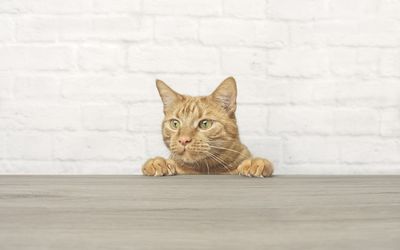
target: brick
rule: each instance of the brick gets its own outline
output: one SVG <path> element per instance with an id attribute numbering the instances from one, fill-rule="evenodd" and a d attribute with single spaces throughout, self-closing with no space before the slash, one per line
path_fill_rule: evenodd
<path id="1" fill-rule="evenodd" d="M 400 86 L 397 80 L 390 81 L 386 81 L 382 80 L 378 82 L 374 80 L 368 81 L 357 81 L 344 80 L 336 83 L 336 92 L 337 102 L 341 105 L 353 106 L 362 107 L 390 107 L 395 105 L 399 105 L 399 100 Z"/>
<path id="2" fill-rule="evenodd" d="M 357 64 L 358 68 L 357 73 L 364 77 L 374 77 L 378 74 L 379 62 L 379 57 L 380 51 L 379 49 L 371 48 L 359 48 L 358 51 L 357 60 Z"/>
<path id="3" fill-rule="evenodd" d="M 14 112 L 15 118 L 18 122 L 17 129 L 36 130 L 48 131 L 51 130 L 75 130 L 81 128 L 81 120 L 80 107 L 73 105 L 66 105 L 43 103 L 45 104 L 32 104 L 26 105 L 28 104 L 19 104 L 14 107 Z"/>
<path id="4" fill-rule="evenodd" d="M 400 109 L 398 108 L 387 108 L 382 110 L 381 119 L 381 134 L 384 136 L 400 136 Z"/>
<path id="5" fill-rule="evenodd" d="M 14 0 L 14 6 L 18 11 L 27 12 L 31 12 L 37 14 L 73 14 L 89 12 L 91 11 L 91 1 L 70 0 L 72 1 L 54 0 L 37 0 L 34 2 L 27 0 Z"/>
<path id="6" fill-rule="evenodd" d="M 0 172 L 4 174 L 8 174 L 12 175 L 17 174 L 32 175 L 36 175 L 40 174 L 44 175 L 55 174 L 72 174 L 73 167 L 69 169 L 63 168 L 58 167 L 58 163 L 53 161 L 50 159 L 26 160 L 20 160 L 16 159 L 14 160 L 7 160 L 8 166 L 0 166 Z"/>
<path id="7" fill-rule="evenodd" d="M 326 33 L 329 34 L 327 41 L 328 45 L 340 46 L 344 46 L 383 47 L 391 47 L 400 45 L 400 35 L 397 33 L 400 29 L 400 22 L 396 20 L 389 20 L 377 18 L 369 19 L 361 19 L 361 20 L 341 22 L 343 24 L 337 32 L 332 32 L 328 27 L 324 27 L 328 29 Z M 347 24 L 347 27 L 341 27 Z"/>
<path id="8" fill-rule="evenodd" d="M 274 76 L 287 77 L 317 77 L 323 75 L 326 71 L 327 66 L 327 62 L 325 53 L 321 50 L 307 49 L 305 48 L 299 49 L 287 49 L 283 50 L 271 51 L 268 54 L 269 67 L 267 69 L 268 75 Z"/>
<path id="9" fill-rule="evenodd" d="M 14 23 L 11 19 L 7 18 L 0 18 L 0 31 L 1 29 L 0 36 L 0 41 L 11 41 L 14 39 L 14 35 L 15 31 Z"/>
<path id="10" fill-rule="evenodd" d="M 154 14 L 169 15 L 174 15 L 172 16 L 180 15 L 203 16 L 212 16 L 219 15 L 222 11 L 222 4 L 220 0 L 192 0 L 189 5 L 186 0 L 176 0 L 172 1 L 166 0 L 144 0 L 143 4 L 144 8 L 144 13 Z"/>
<path id="11" fill-rule="evenodd" d="M 233 75 L 238 83 L 238 105 L 237 118 L 242 140 L 255 155 L 268 158 L 274 162 L 277 174 L 399 174 L 400 98 L 400 37 L 399 0 L 339 0 L 335 1 L 255 0 L 192 0 L 189 5 L 185 0 L 98 0 L 87 1 L 37 0 L 2 0 L 0 5 L 0 173 L 139 174 L 141 166 L 147 158 L 159 155 L 167 157 L 169 153 L 163 143 L 160 131 L 163 117 L 162 104 L 155 85 L 155 79 L 162 79 L 178 92 L 190 95 L 209 95 L 226 76 Z"/>
<path id="12" fill-rule="evenodd" d="M 396 0 L 382 0 L 381 2 L 380 0 L 380 5 L 378 9 L 378 15 L 388 18 L 398 18 L 398 13 L 400 13 L 400 2 Z"/>
<path id="13" fill-rule="evenodd" d="M 6 137 L 5 133 L 0 133 L 0 165 L 2 165 L 2 160 L 5 159 L 6 155 L 6 143 L 5 141 Z M 0 120 L 1 122 L 1 117 Z M 1 173 L 1 169 L 0 171 Z"/>
<path id="14" fill-rule="evenodd" d="M 206 19 L 200 21 L 200 26 L 199 31 L 200 37 L 200 41 L 206 44 L 213 45 L 251 46 L 271 48 L 277 48 L 282 47 L 288 43 L 288 28 L 286 24 L 282 23 L 266 21 L 240 20 L 230 19 Z"/>
<path id="15" fill-rule="evenodd" d="M 375 135 L 379 134 L 380 128 L 380 116 L 377 110 L 373 109 L 357 108 L 348 109 L 350 108 L 342 108 L 333 110 L 335 133 L 343 135 Z"/>
<path id="16" fill-rule="evenodd" d="M 125 130 L 127 126 L 127 109 L 123 105 L 119 105 L 113 104 L 115 105 L 85 105 L 82 107 L 83 125 L 84 128 L 90 130 Z"/>
<path id="17" fill-rule="evenodd" d="M 140 75 L 125 75 L 113 76 L 100 74 L 98 75 L 80 75 L 64 77 L 60 79 L 62 96 L 68 100 L 79 101 L 94 101 L 92 102 L 101 101 L 122 102 L 153 101 L 159 101 L 160 99 L 155 84 L 155 78 L 150 76 Z"/>
<path id="18" fill-rule="evenodd" d="M 177 42 L 190 41 L 196 41 L 198 38 L 197 31 L 198 27 L 198 23 L 195 19 L 187 17 L 155 17 L 155 38 L 157 41 L 164 42 L 179 41 Z"/>
<path id="19" fill-rule="evenodd" d="M 300 86 L 297 82 L 293 83 L 288 80 L 274 79 L 265 79 L 265 77 L 259 76 L 259 77 L 242 74 L 232 74 L 235 78 L 237 83 L 238 93 L 237 101 L 239 106 L 243 104 L 285 104 L 290 103 L 291 96 L 297 93 L 304 86 Z M 208 79 L 207 77 L 199 79 L 200 87 L 200 95 L 208 95 L 212 93 L 221 81 L 230 74 L 225 74 Z M 193 81 L 189 81 L 188 84 L 192 84 Z"/>
<path id="20" fill-rule="evenodd" d="M 381 52 L 380 57 L 380 71 L 381 75 L 386 76 L 390 76 L 399 77 L 400 75 L 400 51 L 398 50 L 385 50 Z"/>
<path id="21" fill-rule="evenodd" d="M 293 85 L 288 83 L 288 81 L 283 81 L 271 80 L 263 78 L 264 77 L 256 78 L 247 76 L 243 76 L 239 75 L 239 76 L 235 78 L 237 82 L 238 94 L 238 102 L 240 106 L 242 102 L 243 103 L 258 104 L 275 104 L 290 103 L 290 95 L 289 91 Z"/>
<path id="22" fill-rule="evenodd" d="M 355 75 L 363 77 L 370 77 L 376 75 L 378 70 L 378 54 L 379 52 L 375 49 L 332 49 L 330 52 L 330 65 L 332 73 L 339 76 L 351 76 Z"/>
<path id="23" fill-rule="evenodd" d="M 56 41 L 58 36 L 58 27 L 56 18 L 42 17 L 30 17 L 22 16 L 17 19 L 16 24 L 17 30 L 16 37 L 18 41 Z"/>
<path id="24" fill-rule="evenodd" d="M 122 70 L 124 65 L 124 54 L 122 48 L 118 46 L 106 46 L 84 46 L 79 48 L 78 53 L 78 63 L 80 68 L 84 70 L 105 71 L 109 71 Z"/>
<path id="25" fill-rule="evenodd" d="M 33 2 L 32 2 L 28 0 L 23 0 L 25 1 L 29 1 L 32 9 L 32 12 L 36 13 L 51 14 L 68 14 L 85 13 L 90 12 L 92 8 L 91 4 L 93 4 L 89 1 L 71 0 L 67 1 L 61 0 L 41 0 Z"/>
<path id="26" fill-rule="evenodd" d="M 267 6 L 266 1 L 262 0 L 250 0 L 243 2 L 245 1 L 237 0 L 224 0 L 223 3 L 223 10 L 225 15 L 242 18 L 265 18 L 266 14 L 266 8 Z"/>
<path id="27" fill-rule="evenodd" d="M 356 19 L 362 17 L 374 17 L 377 13 L 380 6 L 379 0 L 335 0 L 334 2 L 330 2 L 329 5 L 330 13 L 330 17 L 334 18 L 349 19 Z"/>
<path id="28" fill-rule="evenodd" d="M 72 1 L 54 0 L 35 0 L 34 2 L 29 0 L 6 0 L 0 2 L 0 12 L 11 13 L 23 13 L 46 14 L 79 14 L 89 12 L 91 11 L 91 1 L 70 0 Z"/>
<path id="29" fill-rule="evenodd" d="M 238 98 L 239 102 L 250 103 L 269 103 L 276 104 L 289 103 L 290 98 L 290 94 L 288 90 L 290 86 L 287 81 L 272 81 L 261 79 L 255 80 L 251 79 L 249 80 L 239 80 L 238 93 Z"/>
<path id="30" fill-rule="evenodd" d="M 204 75 L 204 77 L 199 77 L 195 74 L 163 73 L 155 74 L 155 78 L 163 80 L 165 82 L 172 88 L 179 93 L 194 96 L 204 95 L 208 95 L 216 88 L 217 84 L 222 81 L 223 77 L 217 77 L 208 75 Z M 202 89 L 204 87 L 211 87 L 208 89 Z M 155 101 L 161 101 L 158 95 L 158 99 Z M 211 85 L 214 83 L 214 86 Z M 205 91 L 199 91 L 203 90 Z"/>
<path id="31" fill-rule="evenodd" d="M 341 151 L 341 161 L 348 163 L 400 163 L 400 144 L 398 140 L 389 139 L 385 140 L 372 138 L 364 138 L 347 138 L 341 141 L 340 145 Z"/>
<path id="32" fill-rule="evenodd" d="M 55 167 L 55 172 L 64 174 L 62 173 L 81 175 L 142 175 L 141 166 L 144 162 L 144 159 L 133 160 L 114 160 L 110 161 L 100 160 L 80 160 L 78 161 L 74 160 L 70 160 L 56 161 L 53 165 L 53 170 Z M 77 167 L 77 162 L 79 163 L 79 167 Z"/>
<path id="33" fill-rule="evenodd" d="M 144 156 L 144 160 L 155 157 L 155 156 L 159 156 L 167 158 L 169 157 L 171 153 L 170 152 L 166 146 L 163 141 L 162 134 L 159 132 L 155 134 L 146 134 L 146 155 Z M 143 160 L 142 164 L 145 162 Z"/>
<path id="34" fill-rule="evenodd" d="M 94 12 L 99 13 L 139 13 L 141 10 L 141 0 L 94 0 L 93 5 Z"/>
<path id="35" fill-rule="evenodd" d="M 55 17 L 49 17 L 49 22 L 53 22 L 56 27 L 56 32 L 59 40 L 64 41 L 81 41 L 89 39 L 93 34 L 93 27 L 92 18 L 79 16 L 78 17 L 72 16 L 74 17 L 68 16 L 59 16 Z M 49 32 L 53 32 L 50 28 Z"/>
<path id="36" fill-rule="evenodd" d="M 337 99 L 336 92 L 337 94 L 337 89 L 336 84 L 334 80 L 330 80 L 322 82 L 320 81 L 312 85 L 312 94 L 306 96 L 311 96 L 313 101 L 313 102 L 321 104 L 336 105 Z"/>
<path id="37" fill-rule="evenodd" d="M 264 76 L 266 73 L 266 51 L 257 49 L 245 49 L 242 48 L 238 49 L 222 49 L 221 55 L 222 67 L 222 71 L 227 75 L 231 75 L 238 74 L 243 75 Z"/>
<path id="38" fill-rule="evenodd" d="M 34 100 L 55 100 L 60 99 L 61 95 L 60 94 L 60 86 L 59 82 L 56 78 L 51 76 L 46 76 L 36 75 L 34 76 L 20 76 L 16 77 L 14 88 L 14 93 L 16 98 L 22 100 L 27 100 L 25 99 Z"/>
<path id="39" fill-rule="evenodd" d="M 297 0 L 272 0 L 268 2 L 268 6 L 267 11 L 268 17 L 279 19 L 288 20 L 308 20 L 323 19 L 329 17 L 329 9 L 326 4 L 325 1 L 313 0 L 295 1 Z"/>
<path id="40" fill-rule="evenodd" d="M 66 16 L 58 15 L 56 16 L 24 17 L 18 19 L 17 28 L 17 36 L 20 41 L 54 41 L 58 40 L 65 41 L 85 41 L 89 40 L 102 41 L 144 41 L 153 38 L 153 23 L 152 18 L 148 17 L 134 16 L 130 17 L 120 16 L 102 16 L 100 15 L 92 17 L 85 16 Z"/>
<path id="41" fill-rule="evenodd" d="M 315 107 L 309 108 L 294 107 L 292 108 L 281 108 L 271 107 L 270 110 L 269 122 L 268 127 L 268 131 L 272 133 L 282 133 L 286 132 L 300 134 L 331 134 L 333 131 L 333 124 L 334 118 L 331 111 L 323 107 Z"/>
<path id="42" fill-rule="evenodd" d="M 309 79 L 284 79 L 257 77 L 253 77 L 249 75 L 239 74 L 241 75 L 234 75 L 237 82 L 238 94 L 238 101 L 239 105 L 243 104 L 292 104 L 327 103 L 335 103 L 334 93 L 334 83 L 323 83 L 319 80 Z M 216 80 L 210 80 L 200 84 L 201 94 L 206 95 L 210 94 L 214 90 L 217 85 L 212 85 L 211 82 L 219 82 Z M 328 94 L 330 95 L 333 100 L 326 99 Z M 225 75 L 216 79 L 222 79 L 227 76 Z M 318 92 L 329 92 L 324 94 Z M 321 87 L 318 91 L 316 87 Z M 317 96 L 318 93 L 322 96 Z"/>
<path id="43" fill-rule="evenodd" d="M 346 38 L 355 34 L 359 31 L 358 23 L 353 21 L 333 20 L 323 20 L 325 21 L 311 22 L 292 22 L 290 25 L 290 31 L 291 43 L 295 46 L 314 46 L 323 47 L 327 44 L 335 45 L 336 43 L 340 44 Z"/>
<path id="44" fill-rule="evenodd" d="M 238 126 L 239 126 L 239 130 L 242 135 L 246 135 L 265 134 L 267 127 L 268 109 L 265 107 L 254 105 L 241 105 L 237 107 L 236 115 Z"/>
<path id="45" fill-rule="evenodd" d="M 335 49 L 330 51 L 330 64 L 331 70 L 335 75 L 346 76 L 352 75 L 356 73 L 357 71 L 357 50 L 355 49 Z"/>
<path id="46" fill-rule="evenodd" d="M 282 145 L 283 143 L 282 138 L 277 137 L 261 136 L 241 136 L 242 143 L 246 145 L 252 154 L 253 156 L 266 158 L 271 161 L 274 165 L 276 171 L 279 169 L 281 161 L 282 155 Z"/>
<path id="47" fill-rule="evenodd" d="M 336 47 L 338 46 L 349 47 L 391 47 L 400 45 L 400 36 L 398 33 L 400 26 L 400 22 L 396 20 L 388 20 L 381 18 L 361 18 L 358 20 L 327 20 L 315 22 L 294 22 L 290 24 L 291 43 L 296 46 L 315 46 L 322 47 L 328 45 Z"/>
<path id="48" fill-rule="evenodd" d="M 8 1 L 1 1 L 0 4 L 0 13 L 16 13 L 20 12 L 24 9 L 23 7 L 23 3 L 20 1 L 10 0 L 6 0 Z"/>
<path id="49" fill-rule="evenodd" d="M 55 158 L 59 160 L 133 160 L 141 157 L 145 152 L 145 142 L 143 136 L 132 136 L 127 134 L 115 133 L 86 133 L 82 134 L 78 133 L 65 133 L 67 134 L 57 136 L 55 140 Z"/>
<path id="50" fill-rule="evenodd" d="M 16 117 L 17 111 L 15 106 L 16 106 L 12 98 L 8 99 L 4 98 L 0 100 L 0 129 L 5 131 L 11 129 L 21 126 L 16 119 Z"/>
<path id="51" fill-rule="evenodd" d="M 89 38 L 105 40 L 114 40 L 135 41 L 139 41 L 148 40 L 152 38 L 153 34 L 153 22 L 151 18 L 147 17 L 114 17 L 116 18 L 108 17 L 99 17 L 93 19 L 93 26 L 92 33 Z"/>
<path id="52" fill-rule="evenodd" d="M 0 70 L 11 70 L 15 69 L 28 70 L 67 70 L 73 68 L 73 54 L 71 48 L 63 46 L 4 46 L 0 48 L 0 54 L 2 55 L 0 58 Z"/>
<path id="53" fill-rule="evenodd" d="M 312 101 L 312 97 L 313 89 L 311 84 L 307 82 L 301 82 L 301 80 L 294 80 L 284 81 L 283 80 L 284 84 L 283 86 L 278 86 L 278 84 L 274 85 L 270 87 L 270 91 L 268 95 L 272 95 L 276 93 L 280 94 L 284 101 L 284 102 L 281 103 L 288 104 L 298 104 L 311 103 Z M 276 98 L 274 97 L 268 97 L 271 98 Z"/>
<path id="54" fill-rule="evenodd" d="M 172 47 L 156 46 L 149 47 L 143 46 L 131 46 L 129 49 L 128 62 L 130 71 L 161 72 L 186 73 L 214 73 L 218 64 L 217 51 L 212 48 L 206 48 L 195 46 L 176 46 Z"/>
<path id="55" fill-rule="evenodd" d="M 318 91 L 318 87 L 324 88 L 327 85 L 320 81 L 322 80 L 307 78 L 294 78 L 290 79 L 289 83 L 286 87 L 290 98 L 289 101 L 290 104 L 299 105 L 307 105 L 312 104 L 318 106 L 315 104 L 332 104 L 331 100 L 328 99 L 318 100 L 318 94 L 322 94 Z M 329 89 L 324 89 L 324 91 L 329 91 Z M 335 93 L 329 93 L 332 95 Z"/>
<path id="56" fill-rule="evenodd" d="M 308 137 L 299 136 L 297 137 L 290 137 L 285 141 L 284 146 L 284 155 L 285 163 L 329 163 L 336 162 L 339 158 L 339 144 L 335 138 L 314 136 Z"/>
<path id="57" fill-rule="evenodd" d="M 11 133 L 6 136 L 5 142 L 6 146 L 6 159 L 31 160 L 48 160 L 52 158 L 53 150 L 53 140 L 51 135 L 44 133 Z"/>
<path id="58" fill-rule="evenodd" d="M 10 75 L 1 75 L 0 73 L 0 107 L 1 105 L 1 100 L 4 99 L 10 99 L 13 97 L 13 93 L 14 77 Z M 1 113 L 0 115 L 1 117 Z"/>
<path id="59" fill-rule="evenodd" d="M 135 133 L 151 132 L 155 132 L 160 133 L 161 131 L 162 122 L 164 118 L 162 102 L 156 103 L 139 103 L 130 105 L 129 110 L 129 117 L 128 126 L 129 130 Z M 144 120 L 143 117 L 147 117 Z"/>
<path id="60" fill-rule="evenodd" d="M 264 79 L 262 78 L 258 79 L 250 78 L 242 80 L 238 79 L 239 98 L 238 98 L 239 102 L 265 104 L 281 104 L 285 105 L 292 104 L 309 104 L 313 103 L 328 104 L 335 103 L 335 92 L 329 92 L 336 89 L 334 87 L 331 83 L 321 83 L 321 80 L 307 79 L 303 78 L 299 79 L 296 78 L 292 79 L 278 78 Z"/>

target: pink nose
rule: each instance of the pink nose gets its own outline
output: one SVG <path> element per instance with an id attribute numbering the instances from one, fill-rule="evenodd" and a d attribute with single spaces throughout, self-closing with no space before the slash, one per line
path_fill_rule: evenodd
<path id="1" fill-rule="evenodd" d="M 190 137 L 183 136 L 179 138 L 179 143 L 184 146 L 190 143 L 192 140 Z"/>

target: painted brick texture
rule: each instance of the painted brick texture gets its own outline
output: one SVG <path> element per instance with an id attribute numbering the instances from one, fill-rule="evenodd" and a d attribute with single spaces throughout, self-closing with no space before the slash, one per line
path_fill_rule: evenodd
<path id="1" fill-rule="evenodd" d="M 275 162 L 277 174 L 400 174 L 400 2 L 387 0 L 172 0 L 0 0 L 0 174 L 138 174 L 142 163 L 149 157 L 168 154 L 160 136 L 160 124 L 163 115 L 161 102 L 155 87 L 155 78 L 162 79 L 178 91 L 193 95 L 207 94 L 230 74 L 237 79 L 239 92 L 237 116 L 242 139 L 256 155 L 264 156 Z"/>

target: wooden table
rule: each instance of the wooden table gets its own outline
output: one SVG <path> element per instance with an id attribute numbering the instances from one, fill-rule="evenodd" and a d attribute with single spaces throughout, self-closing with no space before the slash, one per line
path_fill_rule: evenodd
<path id="1" fill-rule="evenodd" d="M 260 179 L 235 176 L 180 176 L 160 178 L 136 176 L 0 176 L 0 249 L 172 249 L 241 249 L 308 249 L 379 249 L 400 249 L 400 176 L 312 176 L 294 177 L 278 176 L 271 178 Z"/>

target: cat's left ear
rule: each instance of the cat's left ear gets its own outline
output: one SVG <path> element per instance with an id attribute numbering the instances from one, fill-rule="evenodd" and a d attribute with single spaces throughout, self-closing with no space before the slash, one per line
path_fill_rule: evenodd
<path id="1" fill-rule="evenodd" d="M 157 79 L 156 81 L 156 85 L 160 96 L 163 102 L 164 106 L 164 113 L 173 103 L 182 99 L 182 96 L 169 87 L 167 84 L 162 81 Z"/>
<path id="2" fill-rule="evenodd" d="M 212 98 L 216 101 L 229 113 L 234 113 L 236 110 L 236 105 L 237 91 L 236 82 L 234 78 L 232 77 L 228 77 L 223 81 L 211 95 Z"/>

